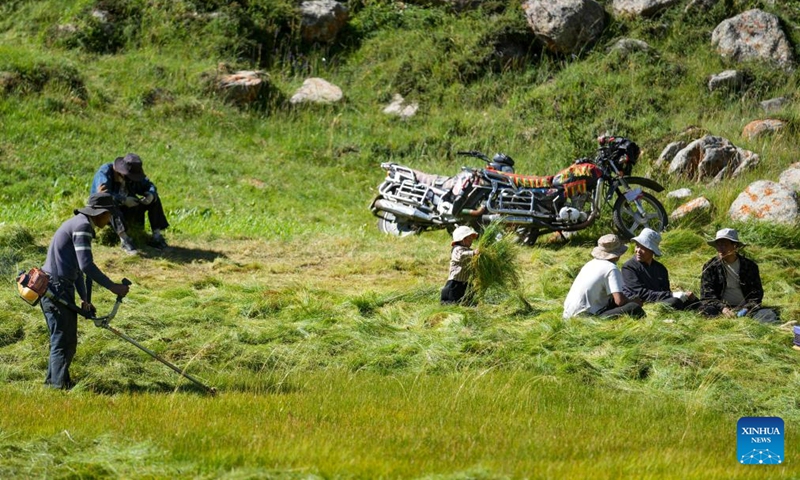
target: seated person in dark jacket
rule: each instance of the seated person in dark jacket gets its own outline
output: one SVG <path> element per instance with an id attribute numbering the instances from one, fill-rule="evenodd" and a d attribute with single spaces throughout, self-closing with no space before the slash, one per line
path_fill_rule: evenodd
<path id="1" fill-rule="evenodd" d="M 696 307 L 698 299 L 692 292 L 671 291 L 668 271 L 664 265 L 653 258 L 661 255 L 660 246 L 661 236 L 658 232 L 646 227 L 640 234 L 632 239 L 635 244 L 634 256 L 622 266 L 623 292 L 629 298 L 639 298 L 644 302 L 661 302 L 679 310 Z"/>
<path id="2" fill-rule="evenodd" d="M 740 251 L 746 245 L 739 240 L 738 232 L 730 228 L 725 228 L 718 231 L 714 240 L 706 242 L 717 249 L 718 254 L 704 265 L 701 278 L 701 301 L 700 312 L 707 316 L 716 316 L 723 315 L 729 317 L 748 315 L 763 323 L 773 323 L 779 320 L 777 312 L 772 309 L 762 307 L 763 289 L 758 266 L 755 262 L 743 256 Z"/>
<path id="3" fill-rule="evenodd" d="M 167 245 L 162 233 L 169 225 L 165 216 L 164 210 L 155 186 L 147 177 L 143 171 L 142 162 L 139 156 L 133 153 L 129 153 L 124 157 L 117 157 L 114 162 L 105 164 L 95 174 L 91 188 L 91 194 L 102 192 L 111 194 L 118 207 L 120 215 L 115 215 L 112 221 L 112 226 L 121 239 L 121 246 L 126 253 L 133 255 L 138 253 L 132 239 L 128 234 L 126 227 L 136 226 L 143 229 L 145 213 L 147 213 L 152 231 L 152 246 L 163 250 Z"/>

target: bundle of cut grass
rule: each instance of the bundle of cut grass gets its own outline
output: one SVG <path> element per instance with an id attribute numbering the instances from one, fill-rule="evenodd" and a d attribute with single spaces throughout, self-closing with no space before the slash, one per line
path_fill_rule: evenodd
<path id="1" fill-rule="evenodd" d="M 509 235 L 504 226 L 497 222 L 492 222 L 483 232 L 473 244 L 473 248 L 479 251 L 479 255 L 474 256 L 472 260 L 473 279 L 472 284 L 472 293 L 476 300 L 481 300 L 489 290 L 501 290 L 519 295 L 520 283 L 520 276 L 517 258 L 517 248 L 513 240 L 513 235 Z"/>

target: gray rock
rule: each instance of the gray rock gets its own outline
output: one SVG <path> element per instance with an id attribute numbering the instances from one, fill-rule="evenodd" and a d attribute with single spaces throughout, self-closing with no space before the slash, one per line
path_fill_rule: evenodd
<path id="1" fill-rule="evenodd" d="M 656 166 L 661 166 L 672 161 L 672 160 L 679 151 L 686 147 L 686 142 L 682 141 L 677 141 L 669 144 L 664 148 L 655 163 Z"/>
<path id="2" fill-rule="evenodd" d="M 616 52 L 626 56 L 629 54 L 637 52 L 647 52 L 651 50 L 650 45 L 643 41 L 629 38 L 622 38 L 617 41 L 611 46 L 607 50 L 608 53 Z"/>
<path id="3" fill-rule="evenodd" d="M 787 169 L 781 173 L 779 179 L 779 183 L 783 184 L 797 193 L 800 192 L 800 163 L 793 164 Z"/>
<path id="4" fill-rule="evenodd" d="M 682 189 L 675 190 L 667 194 L 667 198 L 676 199 L 682 199 L 690 197 L 692 194 L 691 189 L 687 188 L 680 188 Z"/>
<path id="5" fill-rule="evenodd" d="M 796 193 L 790 188 L 782 184 L 766 180 L 759 180 L 749 185 L 736 199 L 731 206 L 728 213 L 730 218 L 735 221 L 755 220 L 786 224 L 795 224 L 800 218 Z"/>
<path id="6" fill-rule="evenodd" d="M 349 18 L 349 11 L 345 5 L 334 0 L 311 0 L 300 3 L 301 23 L 301 35 L 306 42 L 317 42 L 330 43 L 334 41 L 338 33 L 347 22 Z"/>
<path id="7" fill-rule="evenodd" d="M 708 135 L 691 143 L 677 153 L 668 167 L 668 173 L 694 179 L 698 181 L 712 179 L 719 180 L 725 177 L 735 177 L 759 163 L 759 156 L 752 152 L 736 147 L 728 139 Z"/>
<path id="8" fill-rule="evenodd" d="M 561 53 L 577 53 L 598 39 L 605 27 L 605 12 L 602 6 L 593 0 L 528 0 L 522 4 L 527 21 L 533 32 L 546 46 L 551 51 Z"/>
<path id="9" fill-rule="evenodd" d="M 296 91 L 290 99 L 290 103 L 294 104 L 305 103 L 334 103 L 340 101 L 343 97 L 342 90 L 337 86 L 328 82 L 321 78 L 310 78 L 305 80 L 301 87 Z"/>
<path id="10" fill-rule="evenodd" d="M 752 60 L 769 61 L 787 69 L 794 68 L 795 60 L 791 45 L 781 27 L 777 16 L 754 8 L 721 22 L 712 33 L 712 44 L 723 57 L 730 58 L 738 62 Z"/>
<path id="11" fill-rule="evenodd" d="M 739 90 L 746 84 L 744 73 L 736 70 L 727 70 L 711 76 L 708 82 L 708 87 L 710 91 L 723 90 L 721 89 L 732 90 Z"/>
<path id="12" fill-rule="evenodd" d="M 771 99 L 760 102 L 760 105 L 763 110 L 768 113 L 773 113 L 782 109 L 785 105 L 789 103 L 788 99 L 784 97 L 779 97 Z"/>
<path id="13" fill-rule="evenodd" d="M 399 94 L 394 94 L 392 101 L 388 106 L 384 108 L 383 113 L 390 115 L 394 115 L 404 119 L 410 118 L 415 115 L 419 107 L 418 102 L 406 103 L 404 98 Z"/>
<path id="14" fill-rule="evenodd" d="M 650 17 L 671 6 L 677 4 L 681 0 L 614 0 L 612 6 L 613 11 L 616 16 L 643 17 Z"/>

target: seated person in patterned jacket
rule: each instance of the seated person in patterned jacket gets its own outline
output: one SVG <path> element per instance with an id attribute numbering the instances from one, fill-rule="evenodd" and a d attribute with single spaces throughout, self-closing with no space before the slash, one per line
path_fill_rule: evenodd
<path id="1" fill-rule="evenodd" d="M 774 323 L 779 321 L 778 313 L 774 309 L 762 307 L 763 291 L 758 265 L 753 261 L 743 256 L 740 250 L 747 245 L 740 241 L 738 233 L 735 229 L 723 228 L 716 233 L 715 239 L 706 243 L 716 248 L 718 254 L 704 265 L 701 278 L 701 301 L 700 312 L 707 316 L 716 316 L 723 315 L 729 317 L 748 315 L 763 323 Z"/>
<path id="2" fill-rule="evenodd" d="M 121 239 L 122 250 L 131 255 L 138 253 L 133 241 L 128 234 L 127 227 L 135 226 L 143 229 L 145 213 L 147 213 L 152 231 L 152 240 L 151 245 L 159 249 L 167 248 L 167 244 L 163 236 L 163 230 L 169 227 L 161 201 L 155 186 L 147 177 L 143 171 L 142 162 L 139 156 L 133 153 L 129 153 L 124 157 L 117 157 L 114 162 L 105 164 L 95 174 L 91 188 L 91 194 L 102 192 L 110 193 L 118 207 L 120 215 L 115 215 L 112 221 L 112 226 Z"/>
<path id="3" fill-rule="evenodd" d="M 660 248 L 661 234 L 649 228 L 644 228 L 639 235 L 632 239 L 635 245 L 634 256 L 622 266 L 623 292 L 629 298 L 639 298 L 645 302 L 657 302 L 666 304 L 678 310 L 695 309 L 698 305 L 698 298 L 691 292 L 671 291 L 668 269 L 654 258 L 662 255 Z"/>

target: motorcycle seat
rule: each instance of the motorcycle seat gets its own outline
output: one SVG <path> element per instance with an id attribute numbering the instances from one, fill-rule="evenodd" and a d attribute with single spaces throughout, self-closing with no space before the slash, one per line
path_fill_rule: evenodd
<path id="1" fill-rule="evenodd" d="M 431 174 L 416 170 L 413 170 L 417 182 L 433 187 L 445 190 L 451 190 L 456 182 L 456 177 L 450 177 Z"/>

